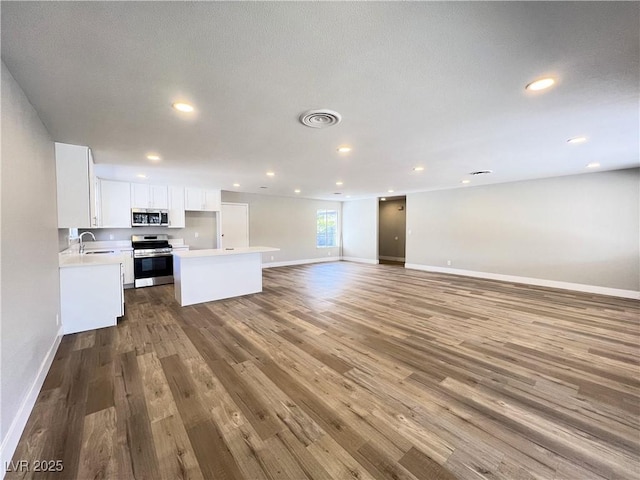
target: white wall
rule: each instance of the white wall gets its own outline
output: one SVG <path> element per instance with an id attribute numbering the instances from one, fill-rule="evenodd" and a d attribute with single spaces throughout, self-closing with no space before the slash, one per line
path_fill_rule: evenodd
<path id="1" fill-rule="evenodd" d="M 57 225 L 54 147 L 47 131 L 23 92 L 2 61 L 1 70 L 1 140 L 1 238 L 0 253 L 2 265 L 0 347 L 1 374 L 0 385 L 0 433 L 2 441 L 1 454 L 2 465 L 11 458 L 48 369 L 60 337 L 56 317 L 59 313 L 58 234 Z"/>
<path id="2" fill-rule="evenodd" d="M 343 229 L 343 260 L 356 261 L 366 263 L 378 263 L 378 198 L 343 202 L 342 231 Z"/>
<path id="3" fill-rule="evenodd" d="M 340 248 L 316 248 L 316 210 L 321 209 L 333 209 L 338 211 L 341 218 L 341 203 L 333 201 L 324 201 L 299 198 L 264 195 L 222 191 L 222 202 L 249 203 L 249 246 L 267 246 L 280 248 L 280 252 L 271 252 L 262 255 L 264 264 L 280 265 L 340 259 Z"/>
<path id="4" fill-rule="evenodd" d="M 582 285 L 636 292 L 640 291 L 640 177 L 638 168 L 536 180 L 413 194 L 407 195 L 407 243 L 407 263 L 409 267 L 431 269 L 453 269 L 461 272 L 479 272 L 567 283 L 568 287 Z"/>

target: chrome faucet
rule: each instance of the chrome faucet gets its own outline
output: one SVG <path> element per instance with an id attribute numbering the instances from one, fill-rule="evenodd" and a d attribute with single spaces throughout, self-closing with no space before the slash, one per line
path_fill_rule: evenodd
<path id="1" fill-rule="evenodd" d="M 93 239 L 93 241 L 96 241 L 95 235 L 92 232 L 86 231 L 81 234 L 80 233 L 79 240 L 80 245 L 79 248 L 79 253 L 82 254 L 84 253 L 85 246 L 83 242 L 83 236 L 86 234 L 90 235 Z"/>

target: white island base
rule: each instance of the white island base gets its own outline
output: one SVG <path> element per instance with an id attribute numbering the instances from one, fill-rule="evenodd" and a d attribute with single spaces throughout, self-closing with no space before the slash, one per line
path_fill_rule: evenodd
<path id="1" fill-rule="evenodd" d="M 174 252 L 173 257 L 175 297 L 181 306 L 185 306 L 239 296 L 262 292 L 262 253 L 276 251 L 280 249 L 269 247 L 245 247 L 231 250 L 222 249 L 192 250 L 181 252 Z"/>

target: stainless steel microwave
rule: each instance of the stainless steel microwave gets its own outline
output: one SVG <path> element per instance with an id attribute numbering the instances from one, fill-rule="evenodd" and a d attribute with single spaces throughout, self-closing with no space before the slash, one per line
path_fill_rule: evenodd
<path id="1" fill-rule="evenodd" d="M 131 213 L 132 217 L 131 225 L 135 227 L 138 226 L 169 226 L 168 210 L 154 209 L 132 209 Z"/>

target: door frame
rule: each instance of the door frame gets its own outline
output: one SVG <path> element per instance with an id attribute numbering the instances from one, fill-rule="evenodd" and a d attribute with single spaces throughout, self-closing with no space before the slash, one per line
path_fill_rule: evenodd
<path id="1" fill-rule="evenodd" d="M 222 232 L 222 224 L 224 215 L 223 210 L 224 205 L 231 205 L 246 206 L 247 212 L 246 222 L 247 240 L 247 245 L 251 244 L 250 243 L 250 221 L 249 216 L 250 204 L 242 202 L 221 202 L 220 213 L 220 230 L 219 228 L 220 236 L 220 248 L 225 248 L 223 236 L 224 236 L 224 232 Z"/>

